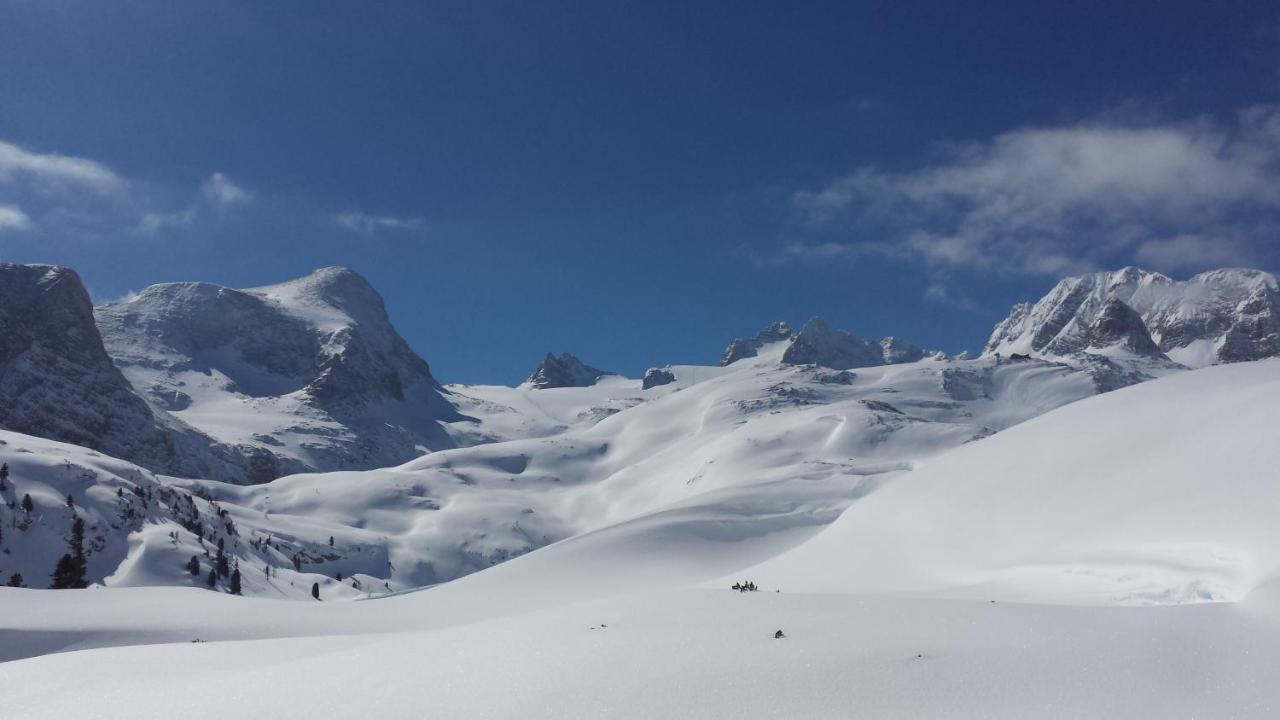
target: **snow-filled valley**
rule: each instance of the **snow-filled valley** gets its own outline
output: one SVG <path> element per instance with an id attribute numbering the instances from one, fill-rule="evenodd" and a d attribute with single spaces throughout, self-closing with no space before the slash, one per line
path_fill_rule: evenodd
<path id="1" fill-rule="evenodd" d="M 25 430 L 52 426 L 34 401 L 24 423 L 0 431 L 0 580 L 30 587 L 0 587 L 0 679 L 12 717 L 278 716 L 283 717 L 1272 717 L 1280 701 L 1267 672 L 1280 655 L 1280 495 L 1276 408 L 1280 398 L 1274 277 L 1226 270 L 1182 284 L 1132 270 L 1065 280 L 1039 304 L 1015 307 L 978 358 L 927 352 L 896 338 L 862 340 L 814 319 L 795 332 L 782 323 L 730 344 L 720 365 L 671 365 L 632 379 L 551 354 L 520 387 L 440 385 L 390 326 L 376 292 L 348 271 L 330 268 L 294 282 L 243 291 L 191 283 L 161 286 L 94 311 L 113 373 L 94 355 L 93 378 L 133 397 L 130 413 L 188 443 L 193 463 L 218 463 L 226 477 L 181 477 L 152 450 L 121 459 L 76 435 L 39 437 Z M 44 331 L 28 314 L 30 344 L 0 349 L 0 392 L 31 393 Z M 83 558 L 86 590 L 43 590 L 61 556 Z M 71 282 L 65 271 L 22 271 L 27 294 Z M 254 483 L 268 455 L 270 468 L 312 470 Z M 228 318 L 271 324 L 256 335 L 225 327 Z M 78 388 L 75 369 L 59 372 L 59 387 Z"/>

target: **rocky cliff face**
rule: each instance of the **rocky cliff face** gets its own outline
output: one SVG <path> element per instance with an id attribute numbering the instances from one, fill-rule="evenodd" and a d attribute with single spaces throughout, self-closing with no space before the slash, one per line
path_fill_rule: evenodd
<path id="1" fill-rule="evenodd" d="M 109 358 L 95 323 L 90 299 L 76 272 L 59 266 L 0 264 L 0 428 L 89 447 L 166 474 L 236 480 L 243 474 L 245 459 L 231 449 L 162 412 L 157 412 L 135 391 Z"/>
<path id="2" fill-rule="evenodd" d="M 362 469 L 400 464 L 427 451 L 452 446 L 440 423 L 461 419 L 424 363 L 393 329 L 380 296 L 362 277 L 346 268 L 321 268 L 304 278 L 276 285 L 241 290 L 205 283 L 172 283 L 153 286 L 124 302 L 100 306 L 94 311 L 108 352 L 135 388 L 157 407 L 235 447 L 253 460 L 249 480 L 262 481 L 287 473 L 312 470 Z"/>
<path id="3" fill-rule="evenodd" d="M 754 338 L 737 338 L 731 341 L 723 353 L 719 365 L 725 366 L 742 359 L 757 356 L 759 349 L 766 344 L 788 340 L 794 336 L 794 332 L 786 322 L 775 322 L 763 329 Z"/>
<path id="4" fill-rule="evenodd" d="M 1155 359 L 1166 357 L 1191 367 L 1280 356 L 1280 297 L 1275 276 L 1258 270 L 1238 269 L 1220 270 L 1199 274 L 1186 281 L 1175 281 L 1163 275 L 1130 267 L 1114 272 L 1095 273 L 1061 280 L 1046 296 L 1033 305 L 1025 303 L 1015 306 L 1008 317 L 995 327 L 984 352 L 1068 356 L 1081 353 L 1120 354 Z"/>
<path id="5" fill-rule="evenodd" d="M 546 389 L 568 387 L 587 387 L 593 385 L 603 377 L 614 373 L 589 366 L 570 353 L 563 353 L 557 357 L 549 352 L 525 382 L 526 386 L 536 389 Z"/>

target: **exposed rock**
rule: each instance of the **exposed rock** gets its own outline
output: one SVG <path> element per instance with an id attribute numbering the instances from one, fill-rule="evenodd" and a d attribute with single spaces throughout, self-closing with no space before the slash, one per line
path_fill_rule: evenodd
<path id="1" fill-rule="evenodd" d="M 720 362 L 720 366 L 725 366 L 742 359 L 756 356 L 760 347 L 766 344 L 788 340 L 792 338 L 794 334 L 789 324 L 784 321 L 779 321 L 768 325 L 753 338 L 739 338 L 732 340 L 723 353 Z"/>
<path id="2" fill-rule="evenodd" d="M 243 291 L 207 283 L 171 283 L 152 286 L 126 301 L 97 307 L 95 314 L 109 354 L 133 385 L 143 391 L 153 407 L 171 412 L 223 442 L 237 446 L 250 460 L 249 480 L 262 481 L 291 472 L 373 468 L 403 463 L 429 450 L 452 446 L 440 423 L 461 419 L 424 363 L 391 326 L 382 299 L 363 277 L 343 267 L 322 268 L 301 279 Z"/>
<path id="3" fill-rule="evenodd" d="M 884 364 L 885 352 L 879 343 L 860 339 L 847 332 L 834 329 L 823 319 L 816 317 L 809 320 L 795 336 L 781 359 L 784 364 L 814 364 L 838 370 Z"/>
<path id="4" fill-rule="evenodd" d="M 1131 267 L 1117 271 L 1097 273 L 1064 279 L 1036 304 L 1016 304 L 1007 318 L 996 325 L 984 351 L 989 354 L 1018 352 L 1054 356 L 1117 351 L 1139 358 L 1160 359 L 1165 356 L 1186 366 L 1199 367 L 1215 363 L 1251 360 L 1280 355 L 1280 294 L 1276 277 L 1260 270 L 1230 269 L 1201 273 L 1184 282 Z"/>
<path id="5" fill-rule="evenodd" d="M 642 389 L 648 389 L 673 383 L 676 379 L 674 373 L 668 368 L 648 368 L 645 373 L 642 380 Z"/>
<path id="6" fill-rule="evenodd" d="M 112 363 L 94 323 L 92 304 L 77 274 L 68 268 L 0 263 L 0 426 L 10 430 L 89 447 L 166 474 L 236 480 L 243 472 L 245 460 L 238 453 L 147 404 Z"/>
<path id="7" fill-rule="evenodd" d="M 893 364 L 913 362 L 919 361 L 925 357 L 925 351 L 913 344 L 900 338 L 889 336 L 880 340 L 884 364 Z"/>
<path id="8" fill-rule="evenodd" d="M 532 375 L 526 380 L 526 384 L 535 389 L 546 389 L 568 387 L 587 387 L 593 385 L 602 377 L 616 374 L 609 371 L 601 370 L 587 365 L 571 354 L 563 353 L 557 357 L 549 352 Z"/>

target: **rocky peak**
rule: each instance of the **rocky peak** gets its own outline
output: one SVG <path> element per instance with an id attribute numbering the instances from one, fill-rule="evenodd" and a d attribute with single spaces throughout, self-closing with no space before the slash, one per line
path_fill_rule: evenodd
<path id="1" fill-rule="evenodd" d="M 782 362 L 790 365 L 812 364 L 839 370 L 885 364 L 885 351 L 878 342 L 863 340 L 847 332 L 835 329 L 819 316 L 809 320 L 793 338 L 791 344 L 783 354 Z"/>
<path id="2" fill-rule="evenodd" d="M 614 373 L 589 366 L 570 353 L 563 353 L 559 356 L 548 353 L 536 369 L 525 382 L 534 389 L 544 389 L 568 387 L 587 387 L 593 385 L 601 378 Z"/>
<path id="3" fill-rule="evenodd" d="M 737 338 L 731 341 L 723 353 L 719 365 L 725 366 L 742 359 L 757 356 L 759 349 L 767 344 L 789 340 L 794 336 L 794 332 L 787 322 L 779 321 L 770 324 L 763 329 L 753 338 Z"/>
<path id="4" fill-rule="evenodd" d="M 996 325 L 984 352 L 1038 354 L 1060 356 L 1099 350 L 1102 335 L 1124 334 L 1128 339 L 1117 345 L 1132 353 L 1149 357 L 1164 355 L 1187 366 L 1197 367 L 1214 363 L 1256 359 L 1280 354 L 1280 306 L 1275 275 L 1252 269 L 1224 269 L 1203 273 L 1181 282 L 1159 274 L 1127 266 L 1119 271 L 1095 273 L 1063 279 L 1035 305 L 1017 304 L 1006 319 Z M 1137 316 L 1155 347 L 1154 353 L 1133 325 L 1134 318 L 1114 303 L 1121 303 Z"/>
<path id="5" fill-rule="evenodd" d="M 95 324 L 91 302 L 78 275 L 68 268 L 0 263 L 0 427 L 20 432 L 89 447 L 166 474 L 217 479 L 238 479 L 244 460 L 238 454 L 163 413 L 153 410 L 134 390 L 109 358 Z"/>
<path id="6" fill-rule="evenodd" d="M 893 364 L 915 362 L 924 358 L 926 353 L 923 349 L 907 341 L 897 337 L 889 336 L 878 341 L 881 347 L 884 364 Z"/>
<path id="7" fill-rule="evenodd" d="M 317 470 L 358 469 L 403 463 L 427 450 L 451 446 L 440 424 L 460 418 L 426 365 L 393 328 L 380 295 L 357 272 L 333 266 L 278 284 L 241 290 L 207 283 L 172 283 L 153 286 L 126 301 L 97 307 L 96 316 L 107 350 L 130 382 L 156 406 L 180 414 L 198 427 L 208 421 L 207 431 L 278 467 L 264 474 Z M 239 407 L 249 416 L 262 417 L 262 425 L 220 423 L 214 414 Z"/>

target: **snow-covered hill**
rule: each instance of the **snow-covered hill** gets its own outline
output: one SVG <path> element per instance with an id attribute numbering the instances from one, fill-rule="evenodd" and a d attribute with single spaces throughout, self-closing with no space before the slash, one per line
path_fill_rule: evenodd
<path id="1" fill-rule="evenodd" d="M 100 306 L 94 312 L 108 352 L 135 388 L 157 408 L 236 448 L 251 459 L 246 479 L 255 483 L 300 471 L 374 468 L 398 464 L 428 451 L 454 445 L 442 423 L 462 420 L 429 370 L 392 327 L 380 296 L 362 277 L 346 268 L 322 268 L 301 279 L 243 291 L 205 283 L 172 283 L 153 286 L 124 301 Z"/>
<path id="2" fill-rule="evenodd" d="M 787 343 L 776 343 L 729 367 L 674 366 L 674 383 L 644 390 L 635 379 L 609 378 L 590 387 L 543 389 L 460 388 L 453 396 L 485 420 L 479 425 L 495 433 L 484 444 L 438 451 L 392 469 L 295 475 L 253 487 L 159 477 L 125 464 L 109 465 L 81 450 L 11 434 L 0 448 L 0 461 L 11 459 L 14 486 L 39 498 L 80 497 L 92 535 L 108 535 L 110 557 L 96 560 L 89 579 L 113 586 L 172 584 L 204 587 L 206 567 L 197 576 L 184 575 L 183 565 L 222 543 L 231 564 L 240 563 L 246 595 L 307 598 L 313 581 L 322 583 L 326 597 L 354 597 L 440 583 L 496 564 L 560 540 L 658 514 L 662 531 L 679 534 L 677 508 L 730 503 L 738 539 L 776 532 L 815 532 L 882 475 L 1097 392 L 1089 374 L 1061 364 L 931 360 L 847 371 L 779 363 Z M 0 578 L 15 570 L 42 583 L 52 567 L 48 556 L 23 555 L 25 563 L 0 555 Z M 61 510 L 60 521 L 36 528 L 56 560 L 70 514 Z M 156 499 L 144 524 L 115 521 L 132 507 L 138 491 Z"/>
<path id="3" fill-rule="evenodd" d="M 1203 367 L 1214 363 L 1247 361 L 1280 355 L 1280 293 L 1275 275 L 1250 269 L 1224 269 L 1199 274 L 1185 281 L 1175 281 L 1163 275 L 1129 267 L 1113 272 L 1103 272 L 1064 279 L 1036 304 L 1017 304 L 1006 319 L 996 326 L 986 346 L 985 353 L 1016 353 L 1060 357 L 1084 353 L 1109 355 L 1121 354 L 1153 359 L 1166 357 L 1189 367 Z"/>
<path id="4" fill-rule="evenodd" d="M 1280 362 L 1262 360 L 1182 373 L 1068 405 L 991 437 L 916 461 L 913 470 L 846 484 L 848 511 L 824 530 L 787 530 L 790 519 L 826 502 L 821 480 L 757 483 L 748 495 L 726 478 L 719 490 L 695 495 L 430 590 L 360 603 L 279 603 L 166 587 L 53 593 L 0 589 L 0 646 L 17 655 L 99 646 L 129 645 L 50 655 L 0 665 L 8 711 L 21 718 L 61 717 L 88 709 L 103 717 L 159 716 L 179 706 L 192 717 L 256 714 L 277 717 L 401 717 L 430 712 L 469 717 L 992 717 L 1271 717 L 1280 698 L 1270 670 L 1280 659 L 1280 602 L 1274 516 L 1280 488 L 1268 479 L 1277 462 L 1268 411 L 1280 401 Z M 1077 374 L 1040 363 L 991 365 L 1006 389 L 1027 388 L 1032 371 Z M 905 399 L 917 368 L 877 367 L 875 378 Z M 773 495 L 772 532 L 746 501 Z M 712 388 L 730 375 L 672 392 L 663 402 Z M 753 579 L 760 592 L 732 592 L 728 579 Z"/>

